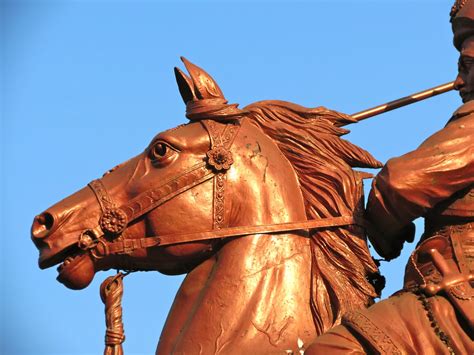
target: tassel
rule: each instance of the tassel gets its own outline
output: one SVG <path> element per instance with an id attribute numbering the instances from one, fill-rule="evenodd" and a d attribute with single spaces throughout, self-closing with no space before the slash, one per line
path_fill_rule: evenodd
<path id="1" fill-rule="evenodd" d="M 111 276 L 102 282 L 100 289 L 100 296 L 105 306 L 106 326 L 107 328 L 105 338 L 105 346 L 104 355 L 123 355 L 122 344 L 125 340 L 122 318 L 122 310 L 121 303 L 123 292 L 123 277 L 127 275 L 119 272 L 115 276 Z"/>

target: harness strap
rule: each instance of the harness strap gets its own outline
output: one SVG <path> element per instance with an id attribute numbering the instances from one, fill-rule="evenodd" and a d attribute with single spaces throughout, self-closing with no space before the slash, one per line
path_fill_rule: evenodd
<path id="1" fill-rule="evenodd" d="M 368 224 L 364 219 L 351 216 L 341 216 L 319 219 L 315 219 L 299 222 L 295 222 L 250 226 L 242 226 L 222 228 L 218 230 L 212 230 L 201 232 L 172 234 L 160 236 L 155 236 L 137 239 L 126 239 L 104 244 L 98 244 L 96 252 L 101 256 L 117 253 L 119 254 L 131 252 L 138 249 L 201 241 L 220 239 L 245 236 L 255 234 L 269 234 L 300 230 L 319 229 L 345 226 L 348 225 L 356 225 L 364 227 Z"/>
<path id="2" fill-rule="evenodd" d="M 186 191 L 212 178 L 215 174 L 212 170 L 208 168 L 204 162 L 196 165 L 185 171 L 177 177 L 169 180 L 156 188 L 151 189 L 142 193 L 125 204 L 119 207 L 127 215 L 129 223 L 185 191 Z"/>
<path id="3" fill-rule="evenodd" d="M 115 205 L 112 199 L 109 195 L 106 189 L 101 180 L 102 179 L 97 179 L 92 181 L 88 184 L 94 193 L 100 206 L 103 213 L 108 210 L 111 209 L 115 208 Z"/>
<path id="4" fill-rule="evenodd" d="M 138 218 L 180 194 L 206 181 L 211 179 L 215 176 L 215 172 L 208 168 L 204 161 L 188 169 L 178 176 L 169 180 L 157 187 L 146 191 L 142 193 L 118 208 L 108 193 L 100 179 L 94 180 L 88 184 L 94 193 L 100 205 L 102 211 L 102 215 L 99 221 L 99 225 L 103 233 L 95 237 L 99 238 L 106 234 L 118 236 L 122 234 L 128 225 Z"/>
<path id="5" fill-rule="evenodd" d="M 251 226 L 224 227 L 224 197 L 225 173 L 233 162 L 232 155 L 229 149 L 238 132 L 239 125 L 226 124 L 223 131 L 219 133 L 216 122 L 210 121 L 204 125 L 210 135 L 211 143 L 211 149 L 207 154 L 207 161 L 195 165 L 189 168 L 176 177 L 166 181 L 159 186 L 145 191 L 121 206 L 117 207 L 100 179 L 92 181 L 89 185 L 93 191 L 100 205 L 102 212 L 99 222 L 99 226 L 103 233 L 95 233 L 97 229 L 84 231 L 81 235 L 78 242 L 80 247 L 85 250 L 90 249 L 93 256 L 98 258 L 111 254 L 129 254 L 138 249 L 228 238 L 257 234 L 268 234 L 302 230 L 338 227 L 349 225 L 358 225 L 367 229 L 369 224 L 359 216 L 344 216 L 315 219 L 305 221 Z M 182 193 L 212 178 L 216 177 L 214 196 L 213 230 L 201 232 L 181 233 L 135 239 L 120 238 L 129 224 L 138 218 Z M 102 238 L 105 234 L 116 237 L 114 241 L 107 241 Z M 95 241 L 89 234 L 95 235 Z"/>
<path id="6" fill-rule="evenodd" d="M 202 120 L 201 123 L 207 131 L 210 138 L 211 148 L 206 154 L 208 164 L 212 166 L 216 172 L 213 189 L 213 230 L 223 229 L 228 223 L 225 217 L 225 198 L 226 182 L 227 176 L 226 172 L 233 163 L 233 157 L 230 149 L 239 131 L 241 121 L 236 124 L 228 123 L 223 124 L 212 120 Z M 219 128 L 223 125 L 223 129 Z"/>

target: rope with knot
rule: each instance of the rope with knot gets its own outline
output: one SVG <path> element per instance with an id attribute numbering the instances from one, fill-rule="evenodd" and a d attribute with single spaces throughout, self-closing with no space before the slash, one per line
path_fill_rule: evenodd
<path id="1" fill-rule="evenodd" d="M 105 307 L 106 325 L 105 346 L 104 355 L 123 355 L 123 351 L 122 344 L 125 340 L 122 318 L 122 308 L 121 304 L 123 292 L 123 279 L 127 274 L 119 272 L 115 275 L 109 277 L 102 282 L 100 289 L 100 295 Z"/>

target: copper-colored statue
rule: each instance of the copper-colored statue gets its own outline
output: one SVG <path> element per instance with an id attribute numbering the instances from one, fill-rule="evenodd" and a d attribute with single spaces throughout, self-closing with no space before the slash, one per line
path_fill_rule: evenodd
<path id="1" fill-rule="evenodd" d="M 460 69 L 456 84 L 465 103 L 442 130 L 428 139 L 416 151 L 389 161 L 374 181 L 365 214 L 362 180 L 371 175 L 352 168 L 376 168 L 382 165 L 366 151 L 340 138 L 349 131 L 341 127 L 368 117 L 452 89 L 451 83 L 350 116 L 321 107 L 310 109 L 282 101 L 261 101 L 240 109 L 234 104 L 228 104 L 216 82 L 203 70 L 183 58 L 190 76 L 175 68 L 179 90 L 186 105 L 186 116 L 191 122 L 158 134 L 142 153 L 120 165 L 34 218 L 31 237 L 40 251 L 39 266 L 44 269 L 60 263 L 58 280 L 71 289 L 87 288 L 98 270 L 120 269 L 126 271 L 105 279 L 100 292 L 106 311 L 106 354 L 121 354 L 124 337 L 121 302 L 124 274 L 139 270 L 156 270 L 166 274 L 188 273 L 173 303 L 156 351 L 160 354 L 229 353 L 297 353 L 322 334 L 305 353 L 474 353 L 473 328 L 474 211 L 473 207 L 474 73 L 474 0 L 458 1 L 453 8 L 455 43 L 461 52 Z M 426 231 L 407 267 L 404 290 L 371 307 L 384 284 L 367 246 L 366 230 L 377 251 L 387 259 L 397 257 L 405 241 L 413 240 L 414 228 L 411 220 L 420 216 L 426 217 Z"/>
<path id="2" fill-rule="evenodd" d="M 176 77 L 190 123 L 158 134 L 141 154 L 118 166 L 36 217 L 32 227 L 32 239 L 40 251 L 39 266 L 44 269 L 60 263 L 58 280 L 69 288 L 80 289 L 88 286 L 97 271 L 110 269 L 137 270 L 157 270 L 167 274 L 188 273 L 176 297 L 158 344 L 157 354 L 178 353 L 283 353 L 288 350 L 298 351 L 298 342 L 306 344 L 339 322 L 344 313 L 372 304 L 378 293 L 378 270 L 368 251 L 364 227 L 362 179 L 370 174 L 356 172 L 353 167 L 375 168 L 382 166 L 368 152 L 340 138 L 349 131 L 341 127 L 357 121 L 353 117 L 319 107 L 312 110 L 283 101 L 265 101 L 252 104 L 241 110 L 234 104 L 228 104 L 214 80 L 200 68 L 183 59 L 190 77 L 176 68 Z M 120 301 L 122 274 L 104 282 L 101 294 L 106 305 L 107 319 L 106 354 L 120 354 L 123 337 Z"/>
<path id="3" fill-rule="evenodd" d="M 474 0 L 456 1 L 452 11 L 452 20 L 455 47 L 460 51 L 459 73 L 454 85 L 459 91 L 464 103 L 453 115 L 444 128 L 424 141 L 418 149 L 398 158 L 390 159 L 374 180 L 367 207 L 367 217 L 374 227 L 369 233 L 369 238 L 379 254 L 390 260 L 399 255 L 404 242 L 413 240 L 414 230 L 413 219 L 425 216 L 425 231 L 406 268 L 404 288 L 391 297 L 365 310 L 353 311 L 343 316 L 342 324 L 322 336 L 307 350 L 307 354 L 343 354 L 368 353 L 397 354 L 474 354 L 474 116 Z"/>

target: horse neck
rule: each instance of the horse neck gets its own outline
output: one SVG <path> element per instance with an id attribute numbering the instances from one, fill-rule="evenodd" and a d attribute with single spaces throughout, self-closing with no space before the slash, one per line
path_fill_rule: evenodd
<path id="1" fill-rule="evenodd" d="M 188 316 L 182 326 L 173 348 L 176 353 L 196 353 L 200 351 L 207 353 L 251 352 L 258 348 L 264 353 L 290 349 L 297 350 L 298 337 L 308 344 L 315 335 L 310 308 L 310 259 L 309 240 L 299 235 L 285 234 L 283 235 L 257 235 L 239 238 L 229 242 L 217 253 L 211 267 L 209 262 L 201 270 L 197 269 L 188 275 L 180 290 L 190 300 L 190 292 L 199 284 L 203 287 L 194 294 L 192 307 L 188 306 Z M 178 294 L 177 299 L 184 296 Z"/>

